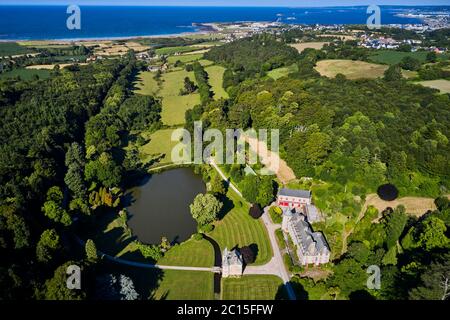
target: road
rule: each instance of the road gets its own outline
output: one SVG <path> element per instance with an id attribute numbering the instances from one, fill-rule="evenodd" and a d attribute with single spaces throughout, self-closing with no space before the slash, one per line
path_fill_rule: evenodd
<path id="1" fill-rule="evenodd" d="M 288 295 L 291 300 L 296 300 L 295 294 L 290 283 L 290 276 L 286 270 L 279 246 L 276 239 L 275 232 L 276 229 L 280 228 L 281 225 L 273 224 L 269 216 L 268 207 L 266 207 L 262 216 L 262 219 L 266 228 L 268 232 L 274 256 L 268 264 L 260 266 L 252 266 L 248 267 L 244 270 L 244 274 L 271 274 L 279 276 L 283 281 L 287 290 Z M 226 182 L 232 190 L 242 197 L 241 192 L 228 180 L 226 176 L 213 160 L 214 159 L 210 159 L 210 163 L 212 166 Z"/>

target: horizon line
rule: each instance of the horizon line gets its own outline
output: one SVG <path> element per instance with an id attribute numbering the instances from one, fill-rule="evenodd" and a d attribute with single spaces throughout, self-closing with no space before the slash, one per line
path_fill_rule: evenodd
<path id="1" fill-rule="evenodd" d="M 84 7 L 88 6 L 93 7 L 100 7 L 98 6 L 107 7 L 186 7 L 218 7 L 241 8 L 308 8 L 343 8 L 362 7 L 366 7 L 369 5 L 329 5 L 319 6 L 321 5 L 313 6 L 303 6 L 281 5 L 277 6 L 271 5 L 194 5 L 196 4 L 188 5 L 162 5 L 140 4 L 81 4 L 77 6 Z M 387 4 L 383 5 L 379 5 L 379 7 L 450 7 L 450 5 L 438 4 Z M 17 4 L 13 3 L 0 3 L 0 6 L 55 6 L 66 7 L 71 4 L 43 4 L 21 3 Z"/>

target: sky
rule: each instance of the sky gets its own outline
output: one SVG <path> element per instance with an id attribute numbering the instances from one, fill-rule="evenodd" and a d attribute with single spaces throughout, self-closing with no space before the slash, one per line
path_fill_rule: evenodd
<path id="1" fill-rule="evenodd" d="M 46 4 L 44 5 L 54 4 L 67 5 L 71 4 L 84 5 L 129 5 L 180 6 L 243 6 L 277 6 L 300 7 L 340 6 L 363 5 L 368 5 L 372 4 L 381 5 L 450 5 L 449 0 L 0 0 L 0 4 L 12 4 L 29 5 Z"/>

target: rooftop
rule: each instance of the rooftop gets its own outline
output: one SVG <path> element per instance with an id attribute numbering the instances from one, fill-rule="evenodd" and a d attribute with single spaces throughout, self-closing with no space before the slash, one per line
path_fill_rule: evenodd
<path id="1" fill-rule="evenodd" d="M 303 198 L 310 198 L 311 196 L 311 192 L 307 190 L 297 190 L 285 188 L 283 188 L 279 190 L 278 195 L 285 196 Z"/>

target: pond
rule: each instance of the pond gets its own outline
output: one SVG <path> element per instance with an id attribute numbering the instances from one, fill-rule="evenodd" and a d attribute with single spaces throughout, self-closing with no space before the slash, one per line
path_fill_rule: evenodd
<path id="1" fill-rule="evenodd" d="M 387 201 L 391 201 L 395 200 L 398 196 L 398 189 L 392 184 L 384 184 L 379 187 L 377 191 L 378 196 L 383 200 Z"/>
<path id="2" fill-rule="evenodd" d="M 201 177 L 195 174 L 191 168 L 179 168 L 152 175 L 145 178 L 138 186 L 128 190 L 127 197 L 130 203 L 127 209 L 130 215 L 128 223 L 134 234 L 140 241 L 149 244 L 156 244 L 160 243 L 163 236 L 167 238 L 170 242 L 181 242 L 189 239 L 192 234 L 196 232 L 197 223 L 191 216 L 189 206 L 197 194 L 206 192 L 206 187 Z"/>

